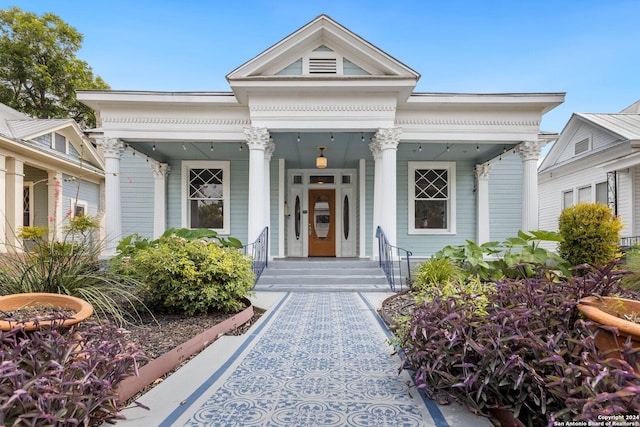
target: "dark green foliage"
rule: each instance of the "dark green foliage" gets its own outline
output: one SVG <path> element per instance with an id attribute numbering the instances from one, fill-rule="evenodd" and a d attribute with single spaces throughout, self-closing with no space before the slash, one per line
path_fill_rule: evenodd
<path id="1" fill-rule="evenodd" d="M 252 288 L 255 276 L 251 269 L 251 259 L 234 248 L 220 247 L 217 243 L 204 240 L 188 240 L 172 235 L 160 239 L 143 249 L 136 251 L 134 255 L 120 266 L 121 270 L 133 275 L 143 283 L 146 291 L 145 300 L 153 309 L 190 315 L 212 312 L 219 310 L 231 312 L 239 309 L 243 306 L 242 299 Z"/>
<path id="2" fill-rule="evenodd" d="M 604 295 L 619 291 L 620 271 L 612 264 L 603 269 L 589 272 L 580 277 L 562 279 L 545 270 L 537 277 L 520 280 L 506 279 L 495 283 L 495 291 L 487 294 L 486 314 L 479 314 L 476 308 L 476 296 L 462 291 L 456 296 L 436 296 L 419 307 L 404 328 L 400 343 L 405 356 L 403 368 L 413 370 L 416 384 L 430 398 L 442 403 L 453 401 L 461 402 L 474 412 L 488 415 L 490 408 L 504 408 L 512 411 L 526 425 L 538 426 L 551 425 L 556 421 L 595 420 L 599 414 L 640 414 L 640 377 L 635 376 L 628 363 L 603 357 L 596 351 L 588 323 L 580 320 L 576 305 L 580 297 L 593 294 Z M 626 349 L 627 360 L 640 369 L 638 354 Z"/>
<path id="3" fill-rule="evenodd" d="M 448 258 L 465 271 L 469 275 L 476 276 L 484 280 L 495 280 L 503 278 L 516 278 L 535 277 L 540 267 L 550 266 L 568 275 L 570 265 L 565 260 L 554 253 L 540 246 L 540 242 L 559 242 L 563 239 L 558 233 L 543 231 L 533 231 L 527 232 L 519 231 L 517 237 L 507 239 L 503 242 L 487 242 L 481 245 L 468 240 L 465 245 L 448 246 L 435 253 L 435 258 Z"/>
<path id="4" fill-rule="evenodd" d="M 559 247 L 559 254 L 575 266 L 582 264 L 588 264 L 601 266 L 616 259 L 619 255 L 619 234 L 623 227 L 622 223 L 619 218 L 614 215 L 609 207 L 603 204 L 595 203 L 591 204 L 583 203 L 571 207 L 564 210 L 559 217 L 559 232 L 564 238 Z"/>
<path id="5" fill-rule="evenodd" d="M 85 323 L 66 329 L 55 327 L 49 330 L 26 332 L 19 327 L 8 332 L 0 332 L 0 426 L 25 426 L 29 425 L 48 426 L 99 425 L 99 421 L 122 417 L 118 412 L 116 387 L 121 380 L 137 373 L 137 363 L 144 358 L 141 353 L 127 341 L 120 330 L 108 324 Z"/>
<path id="6" fill-rule="evenodd" d="M 76 90 L 89 89 L 108 89 L 109 87 L 100 77 L 94 76 L 90 65 L 74 56 L 81 47 L 83 36 L 56 15 L 49 13 L 39 16 L 33 13 L 23 11 L 15 6 L 5 10 L 0 10 L 0 102 L 36 118 L 71 118 L 88 127 L 95 127 L 95 116 L 92 110 L 76 100 Z"/>

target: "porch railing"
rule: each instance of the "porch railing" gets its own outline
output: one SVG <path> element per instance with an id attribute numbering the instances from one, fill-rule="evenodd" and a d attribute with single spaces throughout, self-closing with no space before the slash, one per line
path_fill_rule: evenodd
<path id="1" fill-rule="evenodd" d="M 635 245 L 640 245 L 640 236 L 633 236 L 629 237 L 622 237 L 619 244 L 622 247 L 631 247 Z"/>
<path id="2" fill-rule="evenodd" d="M 405 249 L 394 246 L 390 244 L 382 228 L 379 225 L 376 230 L 376 238 L 378 238 L 379 260 L 380 266 L 384 272 L 391 290 L 396 293 L 397 287 L 401 292 L 405 285 L 410 288 L 411 286 L 411 280 L 410 257 L 413 253 Z"/>
<path id="3" fill-rule="evenodd" d="M 257 282 L 265 268 L 268 266 L 268 249 L 269 227 L 265 227 L 256 240 L 252 243 L 243 246 L 243 253 L 252 257 L 252 270 L 256 275 L 254 284 Z"/>

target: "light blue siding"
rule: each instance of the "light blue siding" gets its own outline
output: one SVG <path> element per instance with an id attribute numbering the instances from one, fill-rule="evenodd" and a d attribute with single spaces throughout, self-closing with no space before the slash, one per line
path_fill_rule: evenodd
<path id="1" fill-rule="evenodd" d="M 70 214 L 76 202 L 87 202 L 87 210 L 86 214 L 90 216 L 96 216 L 100 209 L 100 185 L 80 179 L 73 180 L 69 175 L 63 175 L 62 190 L 62 200 L 63 214 L 66 220 Z"/>
<path id="2" fill-rule="evenodd" d="M 49 184 L 48 179 L 48 175 L 46 171 L 25 165 L 24 170 L 25 177 L 24 178 L 25 182 L 29 182 L 33 183 L 33 224 L 30 225 L 43 226 L 48 226 L 48 190 Z"/>
<path id="3" fill-rule="evenodd" d="M 520 155 L 509 152 L 498 161 L 492 162 L 492 169 L 490 173 L 489 190 L 490 222 L 490 239 L 493 241 L 502 241 L 506 238 L 516 236 L 521 226 L 522 210 L 522 161 Z"/>
<path id="4" fill-rule="evenodd" d="M 230 160 L 230 198 L 230 235 L 241 240 L 245 245 L 247 241 L 248 207 L 248 159 Z M 167 215 L 168 228 L 174 227 L 179 228 L 183 227 L 182 220 L 182 206 L 186 202 L 182 200 L 182 190 L 183 186 L 188 184 L 182 182 L 182 161 L 175 161 L 170 164 L 171 169 L 168 176 L 167 199 L 168 208 Z M 227 161 L 228 159 L 218 158 L 214 160 Z"/>
<path id="5" fill-rule="evenodd" d="M 302 75 L 302 59 L 299 59 L 293 63 L 283 69 L 279 72 L 278 71 L 277 75 Z"/>
<path id="6" fill-rule="evenodd" d="M 373 215 L 374 190 L 375 172 L 375 162 L 367 160 L 365 170 L 365 193 L 366 197 L 365 208 L 366 230 L 365 235 L 365 253 L 367 256 L 371 256 L 373 241 L 375 238 L 374 232 Z"/>
<path id="7" fill-rule="evenodd" d="M 153 238 L 154 208 L 154 181 L 152 169 L 146 159 L 139 155 L 135 156 L 129 151 L 125 151 L 121 158 L 120 167 L 120 171 L 122 230 L 123 237 L 132 234 L 137 233 L 146 238 Z"/>
<path id="8" fill-rule="evenodd" d="M 344 75 L 369 75 L 370 73 L 361 68 L 345 58 L 343 60 L 343 71 Z"/>
<path id="9" fill-rule="evenodd" d="M 398 246 L 411 251 L 417 256 L 429 256 L 445 246 L 463 243 L 466 239 L 475 240 L 476 236 L 476 205 L 474 189 L 474 180 L 473 163 L 469 161 L 456 161 L 456 234 L 448 234 L 417 235 L 408 233 L 408 161 L 402 158 L 397 164 L 397 238 Z"/>

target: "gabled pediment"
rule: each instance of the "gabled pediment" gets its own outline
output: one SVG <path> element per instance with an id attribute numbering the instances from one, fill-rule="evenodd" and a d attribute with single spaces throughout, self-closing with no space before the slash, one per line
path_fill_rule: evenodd
<path id="1" fill-rule="evenodd" d="M 320 85 L 330 87 L 332 82 L 360 80 L 370 81 L 370 85 L 384 85 L 389 81 L 400 92 L 408 96 L 420 77 L 418 73 L 339 24 L 325 15 L 321 15 L 311 22 L 242 65 L 227 75 L 227 79 L 239 99 L 243 101 L 248 87 L 265 89 L 271 84 L 279 87 L 294 86 L 304 83 L 306 88 L 315 81 L 321 82 Z"/>

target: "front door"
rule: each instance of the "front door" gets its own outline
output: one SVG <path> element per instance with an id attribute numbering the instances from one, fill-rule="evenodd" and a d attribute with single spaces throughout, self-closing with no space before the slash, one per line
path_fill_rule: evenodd
<path id="1" fill-rule="evenodd" d="M 332 257 L 336 255 L 335 229 L 335 189 L 314 189 L 309 191 L 309 243 L 308 254 L 310 257 L 315 256 L 321 256 Z"/>

